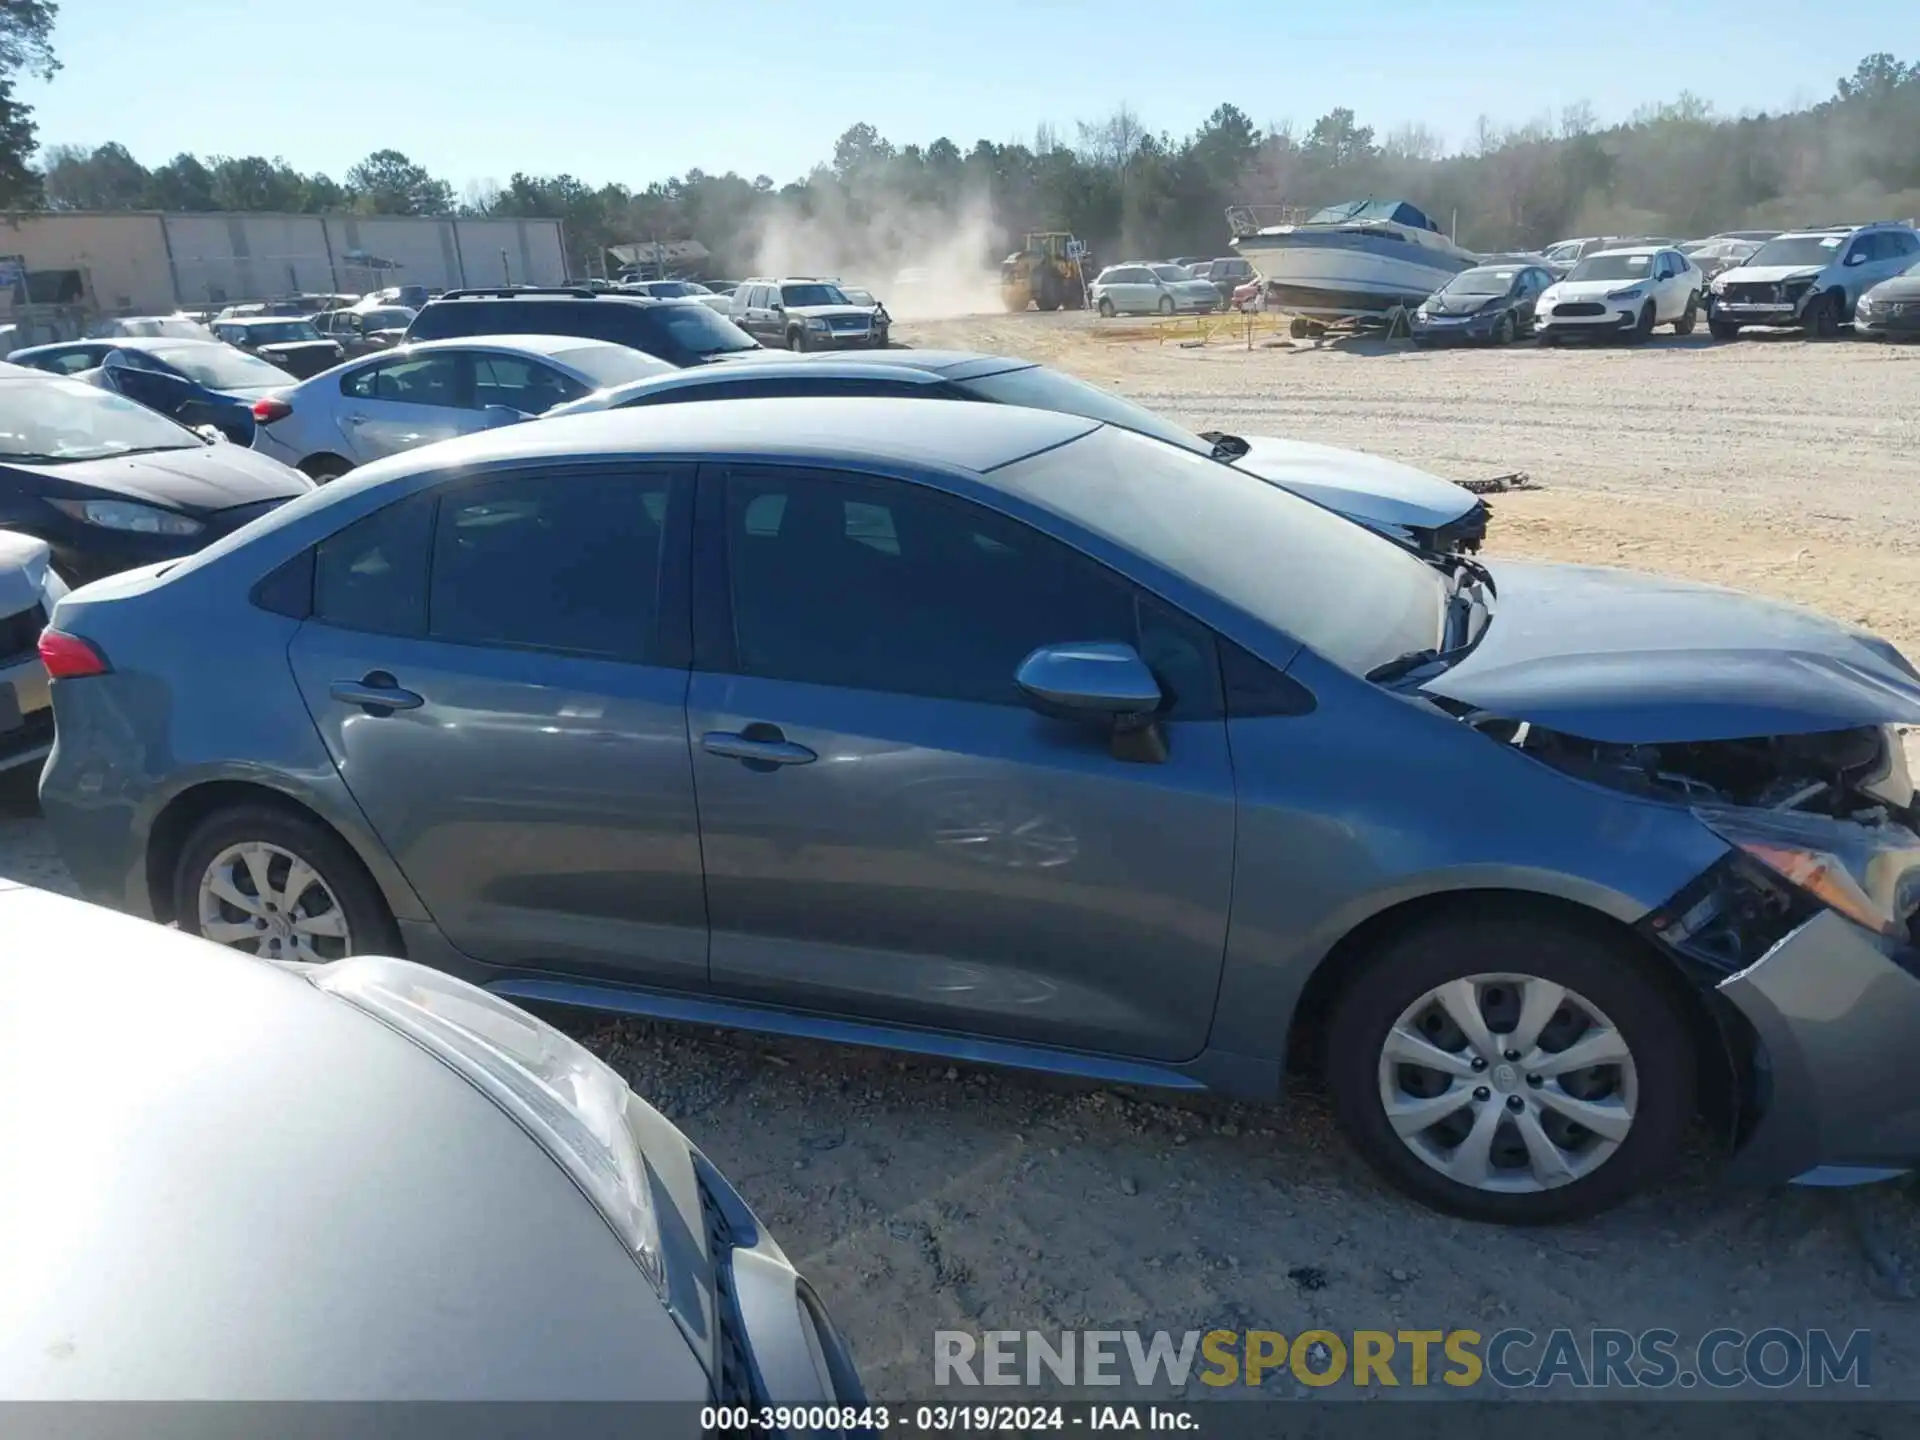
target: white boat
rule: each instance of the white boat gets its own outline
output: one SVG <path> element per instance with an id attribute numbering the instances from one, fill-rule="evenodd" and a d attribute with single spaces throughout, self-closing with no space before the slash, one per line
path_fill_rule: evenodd
<path id="1" fill-rule="evenodd" d="M 1269 304 L 1296 314 L 1334 318 L 1384 316 L 1394 308 L 1416 306 L 1456 274 L 1478 263 L 1478 256 L 1454 243 L 1419 209 L 1407 201 L 1371 199 L 1326 207 L 1300 223 L 1259 225 L 1257 211 L 1241 206 L 1227 212 L 1235 249 L 1250 260 L 1267 283 L 1266 297 Z"/>

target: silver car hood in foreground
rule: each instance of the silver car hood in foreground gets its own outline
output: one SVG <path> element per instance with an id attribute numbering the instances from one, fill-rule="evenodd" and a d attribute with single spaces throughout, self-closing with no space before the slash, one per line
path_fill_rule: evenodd
<path id="1" fill-rule="evenodd" d="M 1501 562 L 1491 567 L 1498 593 L 1493 618 L 1482 639 L 1465 658 L 1420 686 L 1423 692 L 1604 744 L 1699 742 L 1821 732 L 1884 724 L 1920 724 L 1920 676 L 1889 642 L 1806 609 L 1730 590 L 1609 568 Z"/>
<path id="2" fill-rule="evenodd" d="M 1397 533 L 1410 528 L 1437 529 L 1455 522 L 1474 507 L 1477 497 L 1460 486 L 1403 463 L 1364 453 L 1315 443 L 1267 437 L 1243 437 L 1251 449 L 1232 464 L 1370 527 Z"/>

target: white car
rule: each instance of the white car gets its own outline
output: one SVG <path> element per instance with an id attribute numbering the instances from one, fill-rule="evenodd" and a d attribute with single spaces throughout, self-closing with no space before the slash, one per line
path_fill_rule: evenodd
<path id="1" fill-rule="evenodd" d="M 53 569 L 49 544 L 38 538 L 0 530 L 0 773 L 42 761 L 53 746 L 53 719 L 46 672 L 38 652 L 39 636 L 68 588 Z"/>
<path id="2" fill-rule="evenodd" d="M 1109 318 L 1119 313 L 1162 314 L 1204 312 L 1222 308 L 1220 291 L 1207 280 L 1196 279 L 1182 267 L 1171 264 L 1130 263 L 1106 267 L 1090 286 L 1091 301 L 1100 314 Z"/>
<path id="3" fill-rule="evenodd" d="M 1734 339 L 1744 326 L 1797 326 L 1818 337 L 1838 334 L 1854 317 L 1854 308 L 1866 290 L 1903 272 L 1920 260 L 1920 232 L 1905 224 L 1883 223 L 1785 233 L 1768 241 L 1744 263 L 1715 276 L 1710 287 L 1709 330 L 1718 339 Z"/>
<path id="4" fill-rule="evenodd" d="M 1064 373 L 1028 361 L 966 352 L 907 350 L 855 359 L 830 355 L 771 361 L 748 368 L 722 365 L 692 367 L 597 393 L 552 412 L 552 418 L 612 409 L 741 398 L 869 395 L 1022 406 L 1058 411 L 1112 424 L 1243 469 L 1358 523 L 1435 556 L 1479 550 L 1490 518 L 1487 503 L 1461 486 L 1393 460 L 1319 444 L 1276 438 L 1194 433 L 1134 403 Z"/>
<path id="5" fill-rule="evenodd" d="M 743 1414 L 857 1415 L 866 1398 L 849 1352 L 818 1297 L 735 1189 L 680 1130 L 579 1043 L 493 993 L 419 964 L 378 956 L 275 964 L 300 938 L 341 934 L 311 874 L 265 844 L 231 845 L 231 888 L 258 923 L 253 954 L 0 878 L 0 1150 L 8 1164 L 0 1254 L 6 1322 L 0 1329 L 0 1399 L 14 1402 L 202 1402 L 679 1402 L 631 1427 L 641 1434 L 694 1434 L 701 1407 L 734 1406 Z M 112 1063 L 80 1060 L 72 1024 L 78 1019 Z M 358 1433 L 419 1433 L 377 1422 Z"/>
<path id="6" fill-rule="evenodd" d="M 254 402 L 254 449 L 294 466 L 318 482 L 334 479 L 360 464 L 433 442 L 525 420 L 600 389 L 675 368 L 666 362 L 625 346 L 561 335 L 500 335 L 428 341 L 399 347 L 330 370 Z"/>
<path id="7" fill-rule="evenodd" d="M 1678 248 L 1660 246 L 1605 250 L 1586 255 L 1567 275 L 1547 288 L 1536 308 L 1536 334 L 1543 345 L 1572 336 L 1619 336 L 1644 341 L 1657 325 L 1670 324 L 1677 335 L 1692 334 L 1702 303 L 1704 276 Z"/>

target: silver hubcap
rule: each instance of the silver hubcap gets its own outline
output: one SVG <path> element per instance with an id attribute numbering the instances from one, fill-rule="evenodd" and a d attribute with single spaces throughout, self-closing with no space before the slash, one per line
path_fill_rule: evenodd
<path id="1" fill-rule="evenodd" d="M 341 904 L 317 871 L 292 852 L 266 842 L 249 842 L 229 847 L 216 856 L 201 878 L 198 895 L 199 932 L 206 938 L 268 959 L 289 959 L 320 963 L 351 955 L 352 937 Z"/>
<path id="2" fill-rule="evenodd" d="M 1637 1102 L 1637 1076 L 1631 1052 L 1619 1030 L 1597 1007 L 1576 992 L 1535 976 L 1483 973 L 1449 982 L 1425 993 L 1403 1011 L 1382 1045 L 1378 1067 L 1380 1098 L 1392 1129 L 1423 1162 L 1454 1180 L 1484 1192 L 1531 1193 L 1568 1184 L 1590 1174 L 1618 1149 L 1631 1128 Z"/>

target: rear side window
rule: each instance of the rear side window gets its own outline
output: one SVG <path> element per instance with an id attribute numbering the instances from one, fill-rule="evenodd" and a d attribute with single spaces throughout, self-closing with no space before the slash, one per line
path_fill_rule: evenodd
<path id="1" fill-rule="evenodd" d="M 380 509 L 331 536 L 315 548 L 314 615 L 324 622 L 347 630 L 405 636 L 420 635 L 426 628 L 427 571 L 434 512 L 433 496 L 415 496 Z"/>
<path id="2" fill-rule="evenodd" d="M 428 630 L 431 639 L 494 647 L 537 649 L 618 660 L 645 661 L 653 651 L 670 479 L 665 470 L 656 473 L 528 474 L 458 489 L 442 496 L 433 535 Z"/>
<path id="3" fill-rule="evenodd" d="M 430 304 L 417 313 L 408 330 L 408 340 L 459 338 L 487 334 L 558 334 L 619 341 L 618 334 L 605 333 L 610 312 L 618 312 L 626 307 L 585 300 L 497 300 L 453 300 Z"/>

